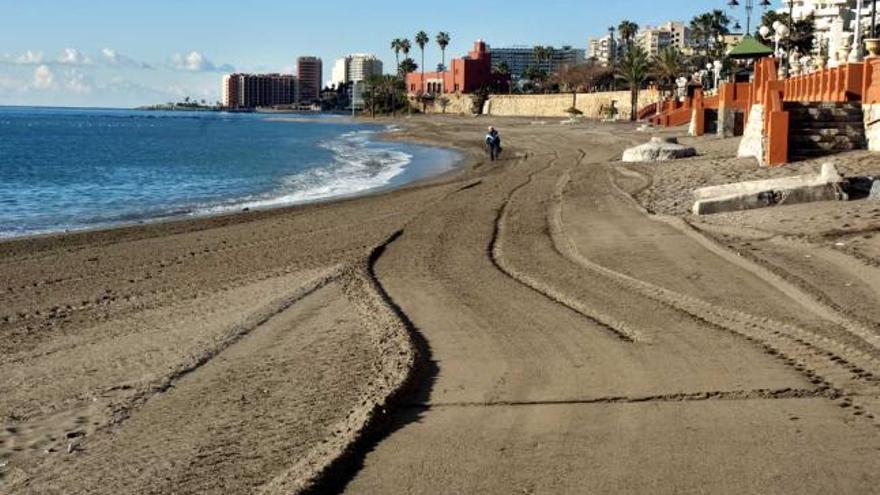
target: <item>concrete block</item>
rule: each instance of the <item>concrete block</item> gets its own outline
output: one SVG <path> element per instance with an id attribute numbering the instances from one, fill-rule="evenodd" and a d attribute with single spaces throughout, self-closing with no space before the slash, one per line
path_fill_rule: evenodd
<path id="1" fill-rule="evenodd" d="M 874 201 L 880 201 L 880 180 L 874 180 L 872 187 L 867 199 Z"/>
<path id="2" fill-rule="evenodd" d="M 760 163 L 764 163 L 764 141 L 763 137 L 764 111 L 763 105 L 756 104 L 750 109 L 749 120 L 740 143 L 737 156 L 740 158 L 756 158 Z"/>
<path id="3" fill-rule="evenodd" d="M 777 179 L 750 181 L 703 188 L 694 192 L 696 201 L 692 210 L 695 215 L 705 215 L 733 211 L 747 210 L 779 205 L 824 201 L 844 200 L 848 199 L 843 190 L 844 179 L 832 164 L 824 164 L 820 174 L 788 177 Z"/>
<path id="4" fill-rule="evenodd" d="M 685 146 L 679 144 L 676 138 L 665 138 L 653 137 L 649 143 L 628 149 L 624 152 L 622 161 L 627 162 L 648 162 L 667 161 L 695 156 L 696 152 L 694 148 Z"/>

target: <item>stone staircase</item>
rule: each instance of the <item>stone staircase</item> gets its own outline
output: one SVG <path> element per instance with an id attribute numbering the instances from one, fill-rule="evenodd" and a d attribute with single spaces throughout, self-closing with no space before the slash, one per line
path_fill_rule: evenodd
<path id="1" fill-rule="evenodd" d="M 794 161 L 820 157 L 842 152 L 867 148 L 864 120 L 861 104 L 857 103 L 810 103 L 786 102 L 783 108 L 790 113 L 789 142 L 789 159 Z"/>

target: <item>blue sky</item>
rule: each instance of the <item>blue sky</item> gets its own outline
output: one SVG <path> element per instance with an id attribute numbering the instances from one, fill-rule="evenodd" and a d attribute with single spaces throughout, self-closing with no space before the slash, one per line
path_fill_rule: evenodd
<path id="1" fill-rule="evenodd" d="M 422 3 L 438 7 L 415 7 L 419 3 L 381 0 L 338 0 L 330 2 L 275 0 L 0 0 L 0 105 L 129 106 L 180 99 L 185 96 L 212 101 L 218 99 L 221 74 L 232 70 L 290 72 L 301 54 L 322 56 L 327 80 L 334 60 L 352 51 L 376 53 L 391 68 L 394 58 L 387 45 L 393 37 L 410 37 L 421 28 L 433 36 L 438 30 L 450 31 L 454 40 L 447 53 L 455 57 L 467 51 L 474 40 L 481 37 L 494 46 L 546 44 L 586 47 L 589 37 L 602 33 L 625 17 L 643 25 L 661 23 L 674 18 L 687 20 L 700 12 L 715 8 L 725 8 L 726 0 L 590 0 L 498 1 L 450 0 Z M 428 68 L 439 62 L 440 53 L 433 44 L 426 54 Z"/>

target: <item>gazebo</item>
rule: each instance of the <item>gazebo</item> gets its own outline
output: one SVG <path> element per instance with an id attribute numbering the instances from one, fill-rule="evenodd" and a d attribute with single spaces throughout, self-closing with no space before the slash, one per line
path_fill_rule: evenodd
<path id="1" fill-rule="evenodd" d="M 737 60 L 753 60 L 762 58 L 773 55 L 774 53 L 773 49 L 763 44 L 753 37 L 748 35 L 743 37 L 742 41 L 738 44 L 728 53 L 728 57 Z"/>

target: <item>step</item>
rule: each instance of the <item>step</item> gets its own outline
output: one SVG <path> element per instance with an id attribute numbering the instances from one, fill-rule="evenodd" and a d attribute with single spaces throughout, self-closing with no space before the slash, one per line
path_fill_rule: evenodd
<path id="1" fill-rule="evenodd" d="M 792 119 L 828 122 L 843 121 L 857 121 L 865 119 L 861 111 L 857 112 L 832 112 L 828 111 L 814 112 L 794 112 L 790 111 L 788 112 Z"/>
<path id="2" fill-rule="evenodd" d="M 849 102 L 830 102 L 812 103 L 790 102 L 785 102 L 783 106 L 787 109 L 791 108 L 820 109 L 856 109 L 861 110 L 862 106 L 861 103 Z"/>
<path id="3" fill-rule="evenodd" d="M 826 128 L 824 129 L 791 129 L 790 136 L 792 138 L 816 140 L 840 138 L 840 137 L 852 139 L 864 139 L 865 135 L 864 131 L 859 129 L 835 128 Z"/>
<path id="4" fill-rule="evenodd" d="M 795 130 L 802 130 L 807 131 L 811 130 L 822 131 L 828 129 L 838 129 L 856 132 L 864 133 L 865 129 L 864 122 L 860 121 L 856 122 L 820 122 L 798 121 L 790 121 L 790 129 Z"/>
<path id="5" fill-rule="evenodd" d="M 823 144 L 803 145 L 790 145 L 789 152 L 792 155 L 800 155 L 823 156 L 829 154 L 860 150 L 865 148 L 865 146 L 854 143 L 849 143 L 845 145 L 822 143 Z"/>

